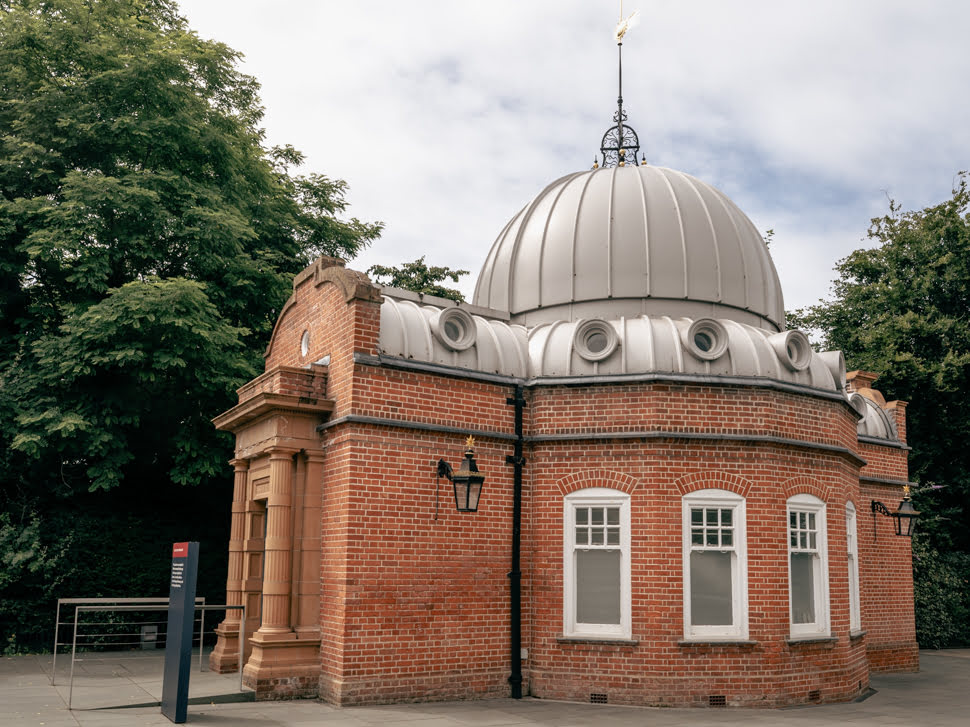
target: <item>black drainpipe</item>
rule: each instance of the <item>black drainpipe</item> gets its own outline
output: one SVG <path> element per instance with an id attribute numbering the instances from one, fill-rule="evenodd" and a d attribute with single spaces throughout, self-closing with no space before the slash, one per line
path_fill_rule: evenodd
<path id="1" fill-rule="evenodd" d="M 511 697 L 517 699 L 522 698 L 521 643 L 521 578 L 520 561 L 521 539 L 522 471 L 525 461 L 523 454 L 523 409 L 526 403 L 523 396 L 523 387 L 516 384 L 513 397 L 507 399 L 507 405 L 515 405 L 515 433 L 514 454 L 506 457 L 506 462 L 514 466 L 512 553 L 511 571 L 507 574 L 510 580 L 510 642 L 511 673 L 508 680 L 511 687 Z"/>

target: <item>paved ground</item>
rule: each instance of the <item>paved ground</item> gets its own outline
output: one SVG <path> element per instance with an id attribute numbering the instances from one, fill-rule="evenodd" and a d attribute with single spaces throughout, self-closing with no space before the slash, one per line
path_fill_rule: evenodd
<path id="1" fill-rule="evenodd" d="M 238 676 L 195 671 L 192 675 L 188 724 L 233 727 L 295 726 L 352 727 L 519 727 L 529 726 L 572 727 L 611 727 L 729 725 L 785 727 L 907 725 L 923 727 L 945 727 L 970 724 L 970 650 L 921 652 L 921 673 L 875 676 L 872 681 L 876 693 L 863 702 L 772 710 L 711 709 L 682 710 L 565 703 L 532 699 L 475 701 L 377 707 L 338 708 L 314 701 L 282 702 L 218 702 L 217 695 L 238 694 Z M 76 663 L 73 690 L 67 686 L 71 659 L 58 657 L 56 683 L 50 684 L 51 656 L 0 657 L 0 727 L 43 725 L 48 727 L 170 725 L 157 704 L 161 689 L 161 653 L 134 652 L 104 659 L 89 659 Z"/>

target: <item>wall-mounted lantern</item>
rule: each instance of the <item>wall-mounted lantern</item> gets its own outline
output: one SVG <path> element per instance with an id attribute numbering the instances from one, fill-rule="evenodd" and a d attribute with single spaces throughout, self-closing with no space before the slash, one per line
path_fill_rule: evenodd
<path id="1" fill-rule="evenodd" d="M 445 477 L 453 483 L 456 507 L 459 512 L 477 512 L 483 483 L 485 478 L 484 474 L 480 473 L 474 457 L 474 439 L 470 435 L 466 442 L 466 448 L 463 460 L 458 471 L 454 471 L 448 462 L 440 458 L 437 465 L 437 478 Z"/>
<path id="2" fill-rule="evenodd" d="M 895 534 L 898 536 L 911 537 L 913 532 L 916 520 L 921 513 L 915 509 L 910 497 L 910 489 L 908 485 L 904 487 L 904 496 L 896 512 L 892 512 L 882 503 L 876 500 L 871 501 L 871 509 L 873 513 L 879 513 L 893 518 L 894 522 Z"/>

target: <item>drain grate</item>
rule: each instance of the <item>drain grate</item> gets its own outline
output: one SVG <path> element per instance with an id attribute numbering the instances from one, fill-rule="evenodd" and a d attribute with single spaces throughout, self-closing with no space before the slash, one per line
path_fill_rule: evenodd
<path id="1" fill-rule="evenodd" d="M 590 693 L 589 699 L 590 703 L 599 704 L 604 704 L 608 703 L 608 695 L 604 693 Z"/>
<path id="2" fill-rule="evenodd" d="M 726 695 L 710 695 L 708 698 L 708 703 L 710 707 L 726 707 Z"/>
<path id="3" fill-rule="evenodd" d="M 815 689 L 810 691 L 808 695 L 809 701 L 817 702 L 821 700 L 821 693 L 819 689 Z"/>

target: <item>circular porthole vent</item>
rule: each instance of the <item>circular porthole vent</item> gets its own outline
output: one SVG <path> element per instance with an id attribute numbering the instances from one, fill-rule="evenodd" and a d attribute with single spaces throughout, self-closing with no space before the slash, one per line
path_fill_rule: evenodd
<path id="1" fill-rule="evenodd" d="M 304 330 L 301 339 L 300 344 L 300 348 L 301 356 L 305 357 L 309 354 L 310 338 L 310 334 L 309 330 Z"/>
<path id="2" fill-rule="evenodd" d="M 702 318 L 693 322 L 686 331 L 681 332 L 682 340 L 687 350 L 696 358 L 706 361 L 712 361 L 723 355 L 728 347 L 729 340 L 727 330 L 719 321 L 709 318 Z"/>
<path id="3" fill-rule="evenodd" d="M 853 393 L 849 395 L 849 402 L 853 409 L 863 418 L 865 418 L 867 413 L 867 405 L 864 397 L 857 393 Z"/>
<path id="4" fill-rule="evenodd" d="M 791 371 L 801 371 L 807 368 L 811 362 L 812 352 L 811 346 L 807 336 L 802 332 L 795 329 L 774 334 L 767 339 L 782 363 Z"/>
<path id="5" fill-rule="evenodd" d="M 431 319 L 431 327 L 433 335 L 445 346 L 452 351 L 462 351 L 467 349 L 475 343 L 477 334 L 475 323 L 472 317 L 468 312 L 458 308 L 450 308 L 442 311 L 436 316 Z"/>
<path id="6" fill-rule="evenodd" d="M 575 350 L 584 359 L 592 362 L 604 360 L 612 354 L 619 347 L 619 337 L 614 328 L 606 321 L 599 319 L 589 319 L 583 321 L 576 327 L 573 340 Z"/>

